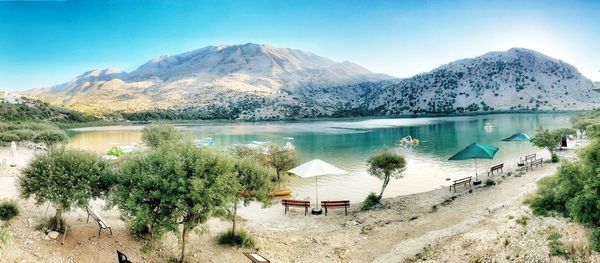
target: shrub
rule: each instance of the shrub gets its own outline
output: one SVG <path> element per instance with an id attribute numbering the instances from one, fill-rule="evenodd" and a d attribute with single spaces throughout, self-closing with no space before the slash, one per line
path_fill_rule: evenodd
<path id="1" fill-rule="evenodd" d="M 373 192 L 369 194 L 363 203 L 361 210 L 364 211 L 372 209 L 373 207 L 374 206 L 380 203 L 380 200 L 377 194 Z"/>
<path id="2" fill-rule="evenodd" d="M 19 136 L 11 132 L 6 132 L 1 134 L 0 135 L 0 140 L 4 142 L 19 141 Z"/>
<path id="3" fill-rule="evenodd" d="M 522 225 L 522 226 L 526 226 L 529 219 L 527 216 L 522 216 L 514 221 L 517 222 L 515 223 Z"/>
<path id="4" fill-rule="evenodd" d="M 233 234 L 231 230 L 227 230 L 229 231 L 223 233 L 218 236 L 218 243 L 224 245 L 230 245 L 242 247 L 247 248 L 254 248 L 255 245 L 253 240 L 250 236 L 246 231 L 240 230 L 234 235 Z"/>
<path id="5" fill-rule="evenodd" d="M 43 143 L 47 146 L 51 146 L 68 141 L 68 138 L 64 132 L 60 130 L 44 130 L 46 131 L 42 131 L 37 135 L 35 136 L 34 141 L 38 143 Z"/>
<path id="6" fill-rule="evenodd" d="M 594 228 L 590 233 L 589 240 L 590 246 L 593 250 L 598 251 L 600 252 L 600 228 Z"/>
<path id="7" fill-rule="evenodd" d="M 559 158 L 557 154 L 556 153 L 552 153 L 551 156 L 551 161 L 552 163 L 556 163 L 559 162 Z"/>
<path id="8" fill-rule="evenodd" d="M 20 141 L 33 141 L 36 135 L 36 132 L 33 131 L 28 129 L 22 129 L 18 130 L 15 130 L 11 132 L 18 136 Z"/>
<path id="9" fill-rule="evenodd" d="M 496 185 L 496 182 L 492 179 L 487 179 L 485 182 L 485 186 L 487 187 L 491 186 Z"/>
<path id="10" fill-rule="evenodd" d="M 12 202 L 5 202 L 1 204 L 0 205 L 0 220 L 7 221 L 8 221 L 13 218 L 19 214 L 19 210 L 16 204 Z"/>
<path id="11" fill-rule="evenodd" d="M 142 141 L 146 144 L 151 147 L 156 147 L 165 142 L 169 142 L 181 140 L 183 136 L 173 125 L 165 124 L 152 124 L 145 127 L 142 131 Z"/>

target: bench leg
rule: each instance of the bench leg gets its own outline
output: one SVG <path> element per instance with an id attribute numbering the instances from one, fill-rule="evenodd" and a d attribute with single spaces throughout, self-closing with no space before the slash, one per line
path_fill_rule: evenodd
<path id="1" fill-rule="evenodd" d="M 328 213 L 328 209 L 326 206 L 325 208 L 325 215 L 326 217 Z"/>
<path id="2" fill-rule="evenodd" d="M 102 228 L 100 227 L 99 226 L 98 237 L 100 237 L 101 232 Z"/>
<path id="3" fill-rule="evenodd" d="M 305 216 L 306 216 L 308 211 L 308 207 L 305 207 Z"/>
<path id="4" fill-rule="evenodd" d="M 110 232 L 111 237 L 112 235 L 112 228 L 111 227 L 108 228 Z"/>
<path id="5" fill-rule="evenodd" d="M 288 206 L 284 206 L 284 214 L 287 214 L 288 208 Z"/>
<path id="6" fill-rule="evenodd" d="M 88 212 L 86 223 L 89 223 L 89 219 L 90 215 Z"/>
<path id="7" fill-rule="evenodd" d="M 345 213 L 346 217 L 348 213 L 347 208 L 349 207 L 345 206 Z"/>

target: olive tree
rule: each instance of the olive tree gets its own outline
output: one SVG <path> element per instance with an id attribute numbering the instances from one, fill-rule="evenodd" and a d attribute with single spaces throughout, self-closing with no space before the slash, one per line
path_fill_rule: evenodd
<path id="1" fill-rule="evenodd" d="M 236 223 L 238 203 L 242 202 L 246 206 L 252 201 L 258 201 L 264 205 L 268 205 L 271 199 L 270 198 L 269 193 L 272 189 L 272 185 L 269 179 L 270 175 L 269 170 L 258 163 L 254 160 L 248 159 L 241 159 L 235 163 L 234 167 L 237 184 L 235 185 L 237 188 L 234 195 L 234 201 L 232 211 L 232 236 L 236 236 Z"/>
<path id="2" fill-rule="evenodd" d="M 98 155 L 94 153 L 74 150 L 67 150 L 63 148 L 51 148 L 48 152 L 36 155 L 30 163 L 22 171 L 22 175 L 18 181 L 21 195 L 25 198 L 33 197 L 38 205 L 48 201 L 53 204 L 56 209 L 54 230 L 62 230 L 62 210 L 68 210 L 74 206 L 82 207 L 87 206 L 90 199 L 101 197 L 109 189 L 111 184 L 109 164 Z"/>
<path id="3" fill-rule="evenodd" d="M 290 169 L 295 167 L 299 163 L 300 159 L 296 151 L 292 149 L 288 149 L 288 148 L 276 145 L 269 145 L 268 150 L 268 156 L 267 158 L 269 165 L 275 169 L 277 181 L 280 181 L 281 174 Z"/>
<path id="4" fill-rule="evenodd" d="M 147 126 L 142 130 L 142 141 L 151 147 L 156 147 L 165 142 L 175 142 L 181 140 L 183 136 L 173 125 L 167 124 L 151 124 Z"/>
<path id="5" fill-rule="evenodd" d="M 181 232 L 181 252 L 180 261 L 184 263 L 185 257 L 186 239 L 189 231 L 205 221 L 215 212 L 220 212 L 230 207 L 238 188 L 232 159 L 207 149 L 201 149 L 188 142 L 177 142 L 179 143 L 160 144 L 155 148 L 146 153 L 132 156 L 124 161 L 117 173 L 117 184 L 113 192 L 112 203 L 117 205 L 121 212 L 130 219 L 129 224 L 134 232 L 144 228 L 148 225 L 152 226 L 151 235 L 156 238 L 167 232 Z"/>
<path id="6" fill-rule="evenodd" d="M 546 148 L 550 152 L 551 156 L 551 162 L 558 162 L 558 157 L 555 152 L 556 149 L 562 138 L 574 133 L 574 130 L 567 128 L 551 130 L 545 129 L 540 127 L 531 142 L 534 145 L 541 148 Z"/>
<path id="7" fill-rule="evenodd" d="M 391 178 L 395 178 L 397 179 L 402 178 L 406 166 L 406 162 L 405 158 L 401 155 L 386 149 L 372 156 L 368 160 L 368 172 L 372 175 L 382 180 L 383 182 L 380 194 L 379 193 L 378 199 L 380 200 Z"/>

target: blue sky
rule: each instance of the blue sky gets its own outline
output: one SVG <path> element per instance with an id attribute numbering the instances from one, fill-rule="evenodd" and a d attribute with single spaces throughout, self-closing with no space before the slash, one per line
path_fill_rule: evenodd
<path id="1" fill-rule="evenodd" d="M 153 0 L 139 1 L 0 1 L 0 90 L 16 90 L 48 86 L 68 81 L 87 70 L 110 67 L 130 71 L 154 57 L 165 54 L 176 54 L 210 45 L 228 44 L 259 43 L 307 50 L 338 61 L 348 60 L 359 64 L 373 71 L 400 77 L 408 77 L 434 68 L 457 59 L 477 56 L 489 51 L 504 50 L 514 47 L 530 48 L 573 64 L 585 75 L 593 80 L 600 80 L 600 1 L 450 1 L 353 1 L 349 0 L 329 1 L 266 1 L 262 0 L 216 1 Z"/>

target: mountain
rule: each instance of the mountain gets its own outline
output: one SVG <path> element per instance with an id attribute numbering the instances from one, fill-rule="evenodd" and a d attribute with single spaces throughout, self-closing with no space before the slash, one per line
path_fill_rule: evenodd
<path id="1" fill-rule="evenodd" d="M 535 51 L 521 48 L 515 48 L 502 52 L 491 52 L 475 58 L 456 61 L 425 73 L 384 86 L 373 94 L 367 107 L 375 114 L 392 115 L 402 114 L 507 111 L 528 110 L 582 110 L 595 108 L 600 105 L 600 97 L 593 91 L 594 85 L 573 66 Z"/>
<path id="2" fill-rule="evenodd" d="M 158 118 L 176 119 L 180 118 L 275 119 L 379 115 L 395 115 L 469 113 L 500 111 L 577 110 L 596 108 L 600 101 L 600 93 L 593 92 L 594 84 L 571 65 L 532 50 L 516 48 L 500 52 L 491 52 L 478 57 L 456 61 L 410 78 L 396 79 L 386 75 L 376 74 L 350 62 L 336 62 L 305 51 L 254 44 L 227 46 L 212 46 L 173 56 L 162 56 L 151 60 L 129 73 L 111 69 L 89 71 L 67 83 L 44 89 L 32 90 L 28 94 L 56 104 L 88 113 L 101 114 L 119 111 L 127 118 L 136 120 Z"/>
<path id="3" fill-rule="evenodd" d="M 355 64 L 348 62 L 336 62 L 305 51 L 249 43 L 244 45 L 223 46 L 212 46 L 173 56 L 160 56 L 149 61 L 130 73 L 113 69 L 95 70 L 87 72 L 69 82 L 46 89 L 33 90 L 29 94 L 57 104 L 89 112 L 94 111 L 104 112 L 113 111 L 137 111 L 157 108 L 226 106 L 231 103 L 235 102 L 243 96 L 262 97 L 279 97 L 305 87 L 327 87 L 353 84 L 361 82 L 388 79 L 393 77 L 373 73 Z"/>

